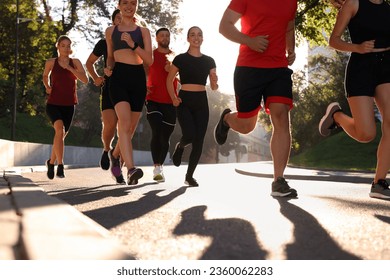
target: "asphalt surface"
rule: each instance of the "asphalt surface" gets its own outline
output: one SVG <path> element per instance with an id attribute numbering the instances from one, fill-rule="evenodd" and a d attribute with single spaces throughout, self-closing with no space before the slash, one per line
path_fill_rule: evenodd
<path id="1" fill-rule="evenodd" d="M 286 177 L 290 185 L 298 191 L 298 199 L 274 198 L 270 196 L 272 177 L 272 164 L 268 162 L 199 165 L 194 176 L 199 181 L 200 187 L 190 187 L 183 185 L 187 165 L 179 167 L 165 166 L 166 183 L 155 183 L 152 179 L 152 167 L 143 167 L 145 175 L 136 186 L 116 185 L 107 171 L 96 168 L 65 169 L 66 178 L 48 180 L 44 169 L 22 173 L 23 180 L 42 189 L 48 197 L 64 202 L 108 232 L 110 238 L 116 241 L 125 254 L 124 258 L 144 260 L 247 260 L 251 259 L 280 260 L 359 260 L 390 260 L 390 201 L 368 198 L 373 173 L 351 173 L 290 168 L 286 170 Z M 61 260 L 61 254 L 54 257 Z"/>

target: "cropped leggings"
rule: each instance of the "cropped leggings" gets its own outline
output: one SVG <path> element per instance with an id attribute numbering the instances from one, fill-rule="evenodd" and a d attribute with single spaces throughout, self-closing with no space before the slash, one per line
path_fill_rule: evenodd
<path id="1" fill-rule="evenodd" d="M 182 136 L 180 140 L 180 146 L 184 147 L 192 143 L 192 147 L 187 172 L 188 176 L 192 177 L 195 170 L 199 162 L 202 152 L 204 140 L 207 129 L 209 118 L 209 112 L 208 101 L 206 91 L 196 92 L 185 91 L 181 90 L 178 95 L 182 99 L 182 103 L 177 108 L 177 116 L 182 132 Z"/>

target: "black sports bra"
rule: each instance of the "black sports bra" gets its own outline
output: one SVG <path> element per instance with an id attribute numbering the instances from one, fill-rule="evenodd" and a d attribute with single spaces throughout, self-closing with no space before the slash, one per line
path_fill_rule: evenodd
<path id="1" fill-rule="evenodd" d="M 125 41 L 121 40 L 121 33 L 126 32 L 131 35 L 131 37 L 135 43 L 136 42 L 139 46 L 139 47 L 144 48 L 144 44 L 142 34 L 141 28 L 138 26 L 137 27 L 134 31 L 124 31 L 123 32 L 118 30 L 118 26 L 115 26 L 114 31 L 113 29 L 112 37 L 113 49 L 114 51 L 122 49 L 130 49 L 130 47 Z"/>

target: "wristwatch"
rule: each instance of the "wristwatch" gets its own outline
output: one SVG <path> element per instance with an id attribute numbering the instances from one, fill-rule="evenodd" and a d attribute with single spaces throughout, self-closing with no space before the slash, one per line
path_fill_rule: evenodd
<path id="1" fill-rule="evenodd" d="M 134 51 L 135 49 L 139 47 L 139 45 L 135 42 L 134 41 L 134 46 L 129 48 Z"/>

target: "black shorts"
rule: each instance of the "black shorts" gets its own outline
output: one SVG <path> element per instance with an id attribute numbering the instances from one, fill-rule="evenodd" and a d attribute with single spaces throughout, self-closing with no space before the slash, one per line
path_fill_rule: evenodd
<path id="1" fill-rule="evenodd" d="M 53 125 L 58 120 L 62 120 L 64 125 L 65 131 L 65 132 L 69 132 L 70 126 L 72 122 L 75 110 L 75 106 L 62 106 L 58 105 L 46 104 L 46 112 L 50 120 Z"/>
<path id="2" fill-rule="evenodd" d="M 352 53 L 349 60 L 346 70 L 345 83 L 345 88 L 347 97 L 360 96 L 367 96 L 374 97 L 376 87 L 381 84 L 390 83 L 390 50 L 385 52 L 362 54 Z"/>
<path id="3" fill-rule="evenodd" d="M 100 99 L 101 111 L 108 110 L 106 109 L 110 109 L 114 110 L 114 106 L 111 100 L 109 93 L 109 78 L 106 78 L 106 79 L 103 86 L 101 88 L 101 94 Z"/>
<path id="4" fill-rule="evenodd" d="M 160 103 L 148 100 L 145 103 L 146 108 L 147 116 L 149 116 L 153 114 L 160 114 L 162 117 L 163 122 L 169 125 L 175 126 L 176 122 L 176 107 L 175 107 L 171 104 Z"/>
<path id="5" fill-rule="evenodd" d="M 269 113 L 269 103 L 280 103 L 289 105 L 291 110 L 293 106 L 292 91 L 292 81 L 291 76 L 293 72 L 290 68 L 262 68 L 246 67 L 236 66 L 234 74 L 234 85 L 237 110 L 238 111 L 237 118 L 249 118 L 257 115 L 261 107 L 261 102 L 263 101 L 266 112 Z"/>
<path id="6" fill-rule="evenodd" d="M 133 112 L 142 112 L 143 107 L 145 100 L 147 90 L 146 83 L 146 77 L 143 65 L 133 65 L 121 63 L 116 62 L 113 71 L 109 84 L 109 91 L 111 100 L 114 106 L 118 103 L 124 101 L 129 103 Z"/>

